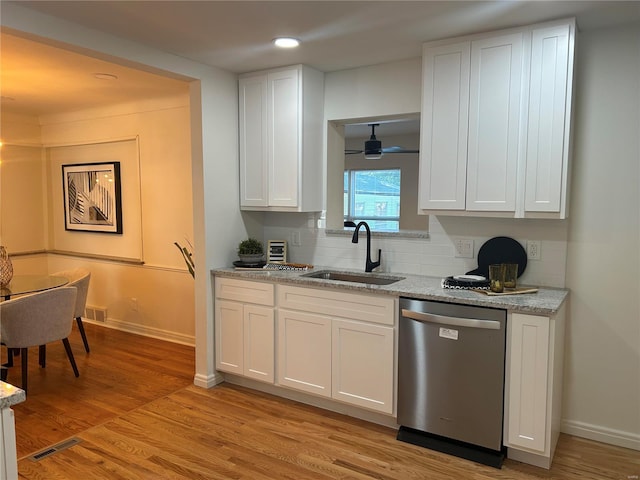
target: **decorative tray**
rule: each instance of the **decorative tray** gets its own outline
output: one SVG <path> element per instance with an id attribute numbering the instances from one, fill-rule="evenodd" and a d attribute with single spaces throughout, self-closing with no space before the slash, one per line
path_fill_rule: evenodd
<path id="1" fill-rule="evenodd" d="M 235 270 L 243 270 L 266 271 L 280 270 L 295 271 L 304 271 L 313 268 L 313 265 L 306 264 L 292 263 L 273 263 L 259 262 L 262 264 L 258 265 L 252 266 L 244 264 L 241 262 L 234 262 Z"/>
<path id="2" fill-rule="evenodd" d="M 472 289 L 476 292 L 491 296 L 516 295 L 519 294 L 523 294 L 534 293 L 538 292 L 538 288 L 526 287 L 522 287 L 520 288 L 510 289 L 506 289 L 502 292 L 499 293 L 488 290 L 480 289 Z"/>

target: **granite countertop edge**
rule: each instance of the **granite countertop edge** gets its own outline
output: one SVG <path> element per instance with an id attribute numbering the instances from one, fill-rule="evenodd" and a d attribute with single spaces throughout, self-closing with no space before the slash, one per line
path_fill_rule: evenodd
<path id="1" fill-rule="evenodd" d="M 237 270 L 233 268 L 216 268 L 211 270 L 211 275 L 223 277 L 263 281 L 274 283 L 332 289 L 336 290 L 414 298 L 493 308 L 501 308 L 514 313 L 537 314 L 548 316 L 556 314 L 568 296 L 569 291 L 565 289 L 546 287 L 537 287 L 539 292 L 526 294 L 495 296 L 490 296 L 474 291 L 442 288 L 441 284 L 442 278 L 410 274 L 374 273 L 365 274 L 361 271 L 316 266 L 315 268 L 305 271 L 263 270 Z M 399 277 L 403 279 L 388 285 L 363 284 L 306 277 L 303 275 L 321 270 L 328 270 L 369 275 L 376 277 Z"/>
<path id="2" fill-rule="evenodd" d="M 4 409 L 23 402 L 26 400 L 26 392 L 23 390 L 8 383 L 0 381 L 0 409 Z"/>

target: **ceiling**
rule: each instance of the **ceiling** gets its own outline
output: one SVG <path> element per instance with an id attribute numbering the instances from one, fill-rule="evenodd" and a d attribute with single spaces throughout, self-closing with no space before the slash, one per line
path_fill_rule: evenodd
<path id="1" fill-rule="evenodd" d="M 1 4 L 30 9 L 160 50 L 237 73 L 300 63 L 328 72 L 418 57 L 425 41 L 572 16 L 576 16 L 579 29 L 584 30 L 640 21 L 640 1 L 308 1 L 5 1 Z M 0 46 L 2 109 L 34 115 L 42 115 L 185 91 L 184 82 L 114 64 L 23 38 L 5 29 L 2 33 Z M 270 41 L 278 35 L 296 36 L 303 44 L 296 50 L 275 50 Z M 94 73 L 111 73 L 119 78 L 114 81 L 95 79 Z"/>

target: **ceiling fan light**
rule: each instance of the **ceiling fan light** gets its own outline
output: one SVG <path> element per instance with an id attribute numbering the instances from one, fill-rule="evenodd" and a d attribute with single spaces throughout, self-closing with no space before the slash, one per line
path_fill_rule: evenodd
<path id="1" fill-rule="evenodd" d="M 372 139 L 365 141 L 364 155 L 366 160 L 377 160 L 381 158 L 383 154 L 382 147 L 382 141 L 375 139 Z"/>

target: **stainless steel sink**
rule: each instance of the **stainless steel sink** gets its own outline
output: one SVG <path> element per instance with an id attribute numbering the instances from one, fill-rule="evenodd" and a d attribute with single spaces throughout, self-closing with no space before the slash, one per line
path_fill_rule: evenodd
<path id="1" fill-rule="evenodd" d="M 404 279 L 404 277 L 391 276 L 365 273 L 352 273 L 329 270 L 323 270 L 315 272 L 309 273 L 302 275 L 303 277 L 330 280 L 366 284 L 383 285 L 389 285 Z"/>

